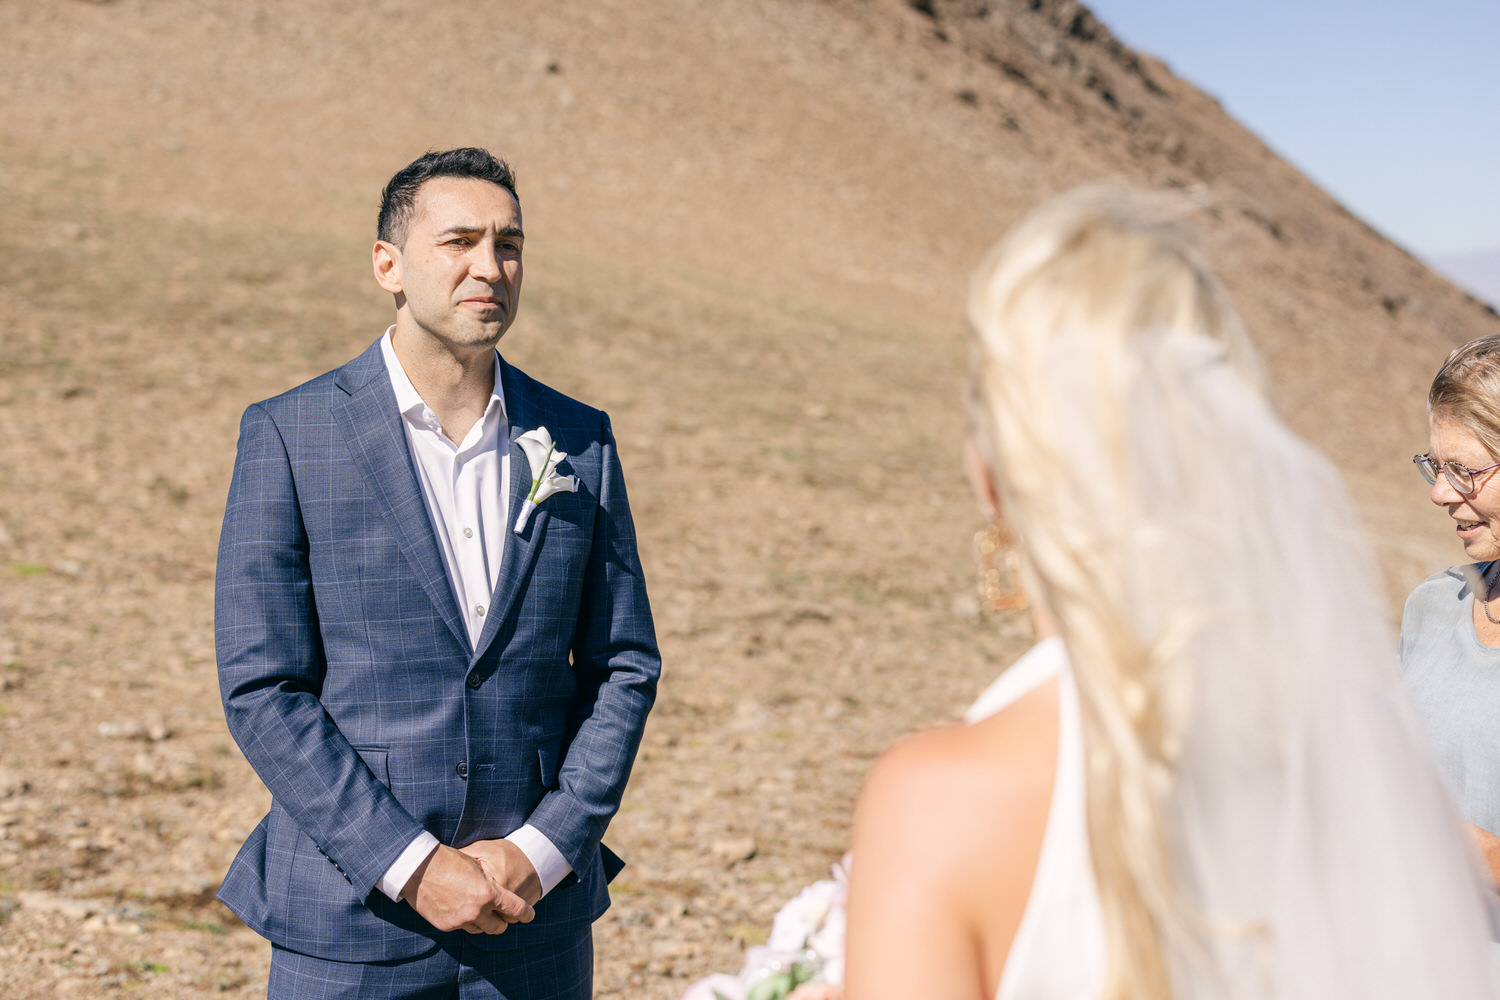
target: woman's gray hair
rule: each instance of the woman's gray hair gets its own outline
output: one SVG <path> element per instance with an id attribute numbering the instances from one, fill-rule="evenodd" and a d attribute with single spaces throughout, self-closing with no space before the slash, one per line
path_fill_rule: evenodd
<path id="1" fill-rule="evenodd" d="M 1500 334 L 1491 334 L 1471 341 L 1452 351 L 1435 377 L 1428 394 L 1429 417 L 1454 421 L 1474 433 L 1493 458 L 1500 460 Z"/>

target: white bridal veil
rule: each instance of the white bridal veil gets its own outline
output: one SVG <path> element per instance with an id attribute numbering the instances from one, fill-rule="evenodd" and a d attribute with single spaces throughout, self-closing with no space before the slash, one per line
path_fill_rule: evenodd
<path id="1" fill-rule="evenodd" d="M 1269 406 L 1226 361 L 1224 347 L 1200 336 L 1147 338 L 1104 371 L 1088 337 L 1053 338 L 1044 362 L 1053 400 L 1068 401 L 1048 416 L 1079 481 L 1062 523 L 1087 518 L 1106 541 L 1115 603 L 1151 654 L 1138 691 L 1101 710 L 1087 649 L 1070 650 L 1085 702 L 1092 690 L 1111 747 L 1131 746 L 1132 736 L 1120 731 L 1136 712 L 1158 712 L 1158 741 L 1145 766 L 1175 886 L 1146 901 L 1159 921 L 1168 972 L 1177 998 L 1394 999 L 1494 997 L 1488 901 L 1477 860 L 1403 697 L 1379 577 L 1340 477 L 1324 459 L 1286 429 Z M 1127 487 L 1090 506 L 1090 477 L 1118 477 Z"/>

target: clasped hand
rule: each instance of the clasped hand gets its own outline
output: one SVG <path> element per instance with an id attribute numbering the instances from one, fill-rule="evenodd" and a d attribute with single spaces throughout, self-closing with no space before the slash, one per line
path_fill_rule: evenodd
<path id="1" fill-rule="evenodd" d="M 536 871 L 517 846 L 506 840 L 477 841 L 460 850 L 441 844 L 417 869 L 403 891 L 403 898 L 440 931 L 460 929 L 471 933 L 500 934 L 513 922 L 529 923 L 534 917 L 533 905 L 542 895 Z"/>

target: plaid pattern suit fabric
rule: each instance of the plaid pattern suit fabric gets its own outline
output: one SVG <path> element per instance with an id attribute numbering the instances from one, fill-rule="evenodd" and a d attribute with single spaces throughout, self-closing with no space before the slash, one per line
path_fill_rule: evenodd
<path id="1" fill-rule="evenodd" d="M 232 863 L 219 896 L 248 925 L 283 948 L 338 961 L 381 961 L 423 954 L 442 936 L 405 903 L 394 903 L 374 887 L 386 870 L 423 828 L 450 846 L 504 836 L 528 821 L 556 845 L 576 873 L 539 902 L 535 921 L 475 942 L 489 948 L 529 947 L 580 931 L 608 906 L 606 882 L 619 865 L 600 840 L 619 804 L 655 694 L 659 657 L 623 481 L 607 416 L 546 387 L 502 361 L 501 378 L 510 426 L 512 520 L 530 488 L 529 465 L 516 440 L 523 431 L 545 425 L 567 457 L 561 472 L 578 476 L 578 490 L 547 498 L 519 535 L 507 526 L 501 573 L 477 646 L 471 650 L 418 484 L 377 340 L 356 360 L 285 394 L 251 406 L 244 415 L 218 555 L 215 624 L 221 694 L 231 733 L 273 796 L 272 807 Z"/>

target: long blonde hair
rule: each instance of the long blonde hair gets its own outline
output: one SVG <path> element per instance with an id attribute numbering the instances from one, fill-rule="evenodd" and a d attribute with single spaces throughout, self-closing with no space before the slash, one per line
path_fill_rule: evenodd
<path id="1" fill-rule="evenodd" d="M 1404 696 L 1376 569 L 1342 478 L 1324 458 L 1286 428 L 1267 401 L 1259 362 L 1222 290 L 1167 223 L 1159 199 L 1086 190 L 1046 204 L 1009 234 L 976 272 L 969 303 L 974 349 L 971 407 L 975 435 L 1016 538 L 1032 593 L 1058 623 L 1079 695 L 1086 765 L 1088 832 L 1110 959 L 1104 996 L 1117 1000 L 1359 997 L 1363 1000 L 1494 998 L 1485 874 Z"/>
<path id="2" fill-rule="evenodd" d="M 1196 935 L 1189 909 L 1182 904 L 1170 858 L 1165 805 L 1190 696 L 1175 667 L 1211 610 L 1184 599 L 1185 589 L 1205 582 L 1168 579 L 1170 569 L 1149 567 L 1163 519 L 1227 516 L 1228 511 L 1193 510 L 1193 476 L 1217 474 L 1234 440 L 1146 441 L 1143 455 L 1139 417 L 1141 384 L 1149 381 L 1163 429 L 1194 418 L 1175 381 L 1207 368 L 1221 368 L 1253 394 L 1264 391 L 1259 362 L 1225 293 L 1168 224 L 1161 199 L 1093 188 L 1052 201 L 1024 220 L 982 261 L 968 299 L 974 357 L 970 408 L 974 431 L 1039 599 L 1057 621 L 1078 678 L 1085 734 L 1090 841 L 1111 958 L 1107 998 L 1155 999 L 1171 995 L 1161 937 Z M 1176 510 L 1152 509 L 1166 481 L 1178 481 Z M 1165 369 L 1158 360 L 1164 347 L 1180 357 Z"/>

